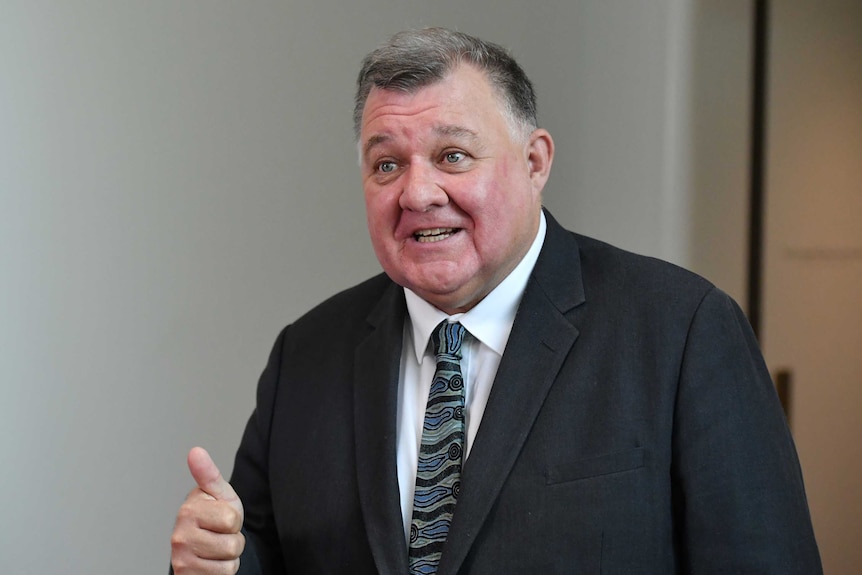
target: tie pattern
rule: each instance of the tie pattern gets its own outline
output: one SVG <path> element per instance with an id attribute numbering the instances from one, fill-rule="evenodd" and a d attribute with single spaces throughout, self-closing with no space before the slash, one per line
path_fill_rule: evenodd
<path id="1" fill-rule="evenodd" d="M 431 575 L 436 573 L 459 493 L 464 444 L 464 383 L 460 366 L 462 341 L 466 330 L 461 324 L 444 321 L 432 332 L 432 343 L 436 358 L 436 370 L 430 391 L 425 415 L 418 464 L 412 521 L 410 528 L 409 562 L 411 575 Z"/>

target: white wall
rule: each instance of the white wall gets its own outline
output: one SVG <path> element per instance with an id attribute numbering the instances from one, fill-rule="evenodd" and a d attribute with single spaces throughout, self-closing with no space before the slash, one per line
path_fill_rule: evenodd
<path id="1" fill-rule="evenodd" d="M 745 131 L 748 20 L 747 2 L 714 0 L 555 0 L 533 3 L 504 0 L 421 2 L 315 0 L 299 2 L 7 0 L 0 11 L 0 463 L 0 555 L 5 573 L 159 573 L 168 566 L 168 538 L 176 508 L 190 487 L 183 461 L 190 445 L 205 444 L 227 473 L 252 403 L 256 379 L 278 329 L 323 297 L 379 270 L 366 237 L 350 121 L 353 83 L 360 58 L 388 35 L 407 26 L 448 25 L 506 44 L 518 57 L 538 87 L 541 121 L 556 135 L 558 156 L 545 201 L 564 224 L 626 247 L 695 267 L 737 296 L 742 292 L 743 262 Z"/>

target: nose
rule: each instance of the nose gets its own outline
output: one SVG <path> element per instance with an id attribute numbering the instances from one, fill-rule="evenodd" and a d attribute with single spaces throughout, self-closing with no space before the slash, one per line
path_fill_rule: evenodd
<path id="1" fill-rule="evenodd" d="M 414 163 L 407 168 L 401 179 L 403 186 L 399 200 L 400 207 L 404 210 L 419 212 L 426 212 L 433 208 L 446 205 L 449 200 L 442 183 L 432 167 Z"/>

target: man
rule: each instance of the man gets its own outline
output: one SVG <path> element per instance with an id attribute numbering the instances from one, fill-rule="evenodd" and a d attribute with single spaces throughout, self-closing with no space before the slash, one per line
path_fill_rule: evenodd
<path id="1" fill-rule="evenodd" d="M 245 431 L 229 485 L 203 450 L 191 450 L 188 464 L 197 485 L 179 512 L 172 542 L 175 573 L 465 573 L 741 573 L 808 574 L 821 572 L 795 450 L 762 358 L 744 316 L 730 299 L 706 281 L 669 264 L 630 254 L 562 229 L 540 204 L 555 152 L 550 134 L 536 125 L 534 95 L 528 78 L 502 48 L 459 33 L 431 29 L 398 34 L 366 58 L 359 79 L 355 115 L 369 230 L 376 254 L 385 272 L 324 302 L 281 332 L 260 382 L 256 408 Z"/>

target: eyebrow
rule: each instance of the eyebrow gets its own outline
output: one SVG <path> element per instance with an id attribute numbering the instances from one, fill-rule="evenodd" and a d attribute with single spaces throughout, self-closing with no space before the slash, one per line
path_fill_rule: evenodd
<path id="1" fill-rule="evenodd" d="M 434 131 L 437 135 L 469 140 L 474 143 L 479 143 L 479 138 L 477 132 L 465 127 L 454 125 L 435 126 Z"/>
<path id="2" fill-rule="evenodd" d="M 455 125 L 441 125 L 433 127 L 433 132 L 439 137 L 441 136 L 468 140 L 473 143 L 480 144 L 478 133 L 466 127 Z M 369 138 L 363 147 L 363 155 L 367 155 L 373 148 L 394 138 L 388 134 L 375 134 Z"/>
<path id="3" fill-rule="evenodd" d="M 388 135 L 384 134 L 378 134 L 370 137 L 363 147 L 363 155 L 367 155 L 374 147 L 392 139 L 392 137 Z"/>

